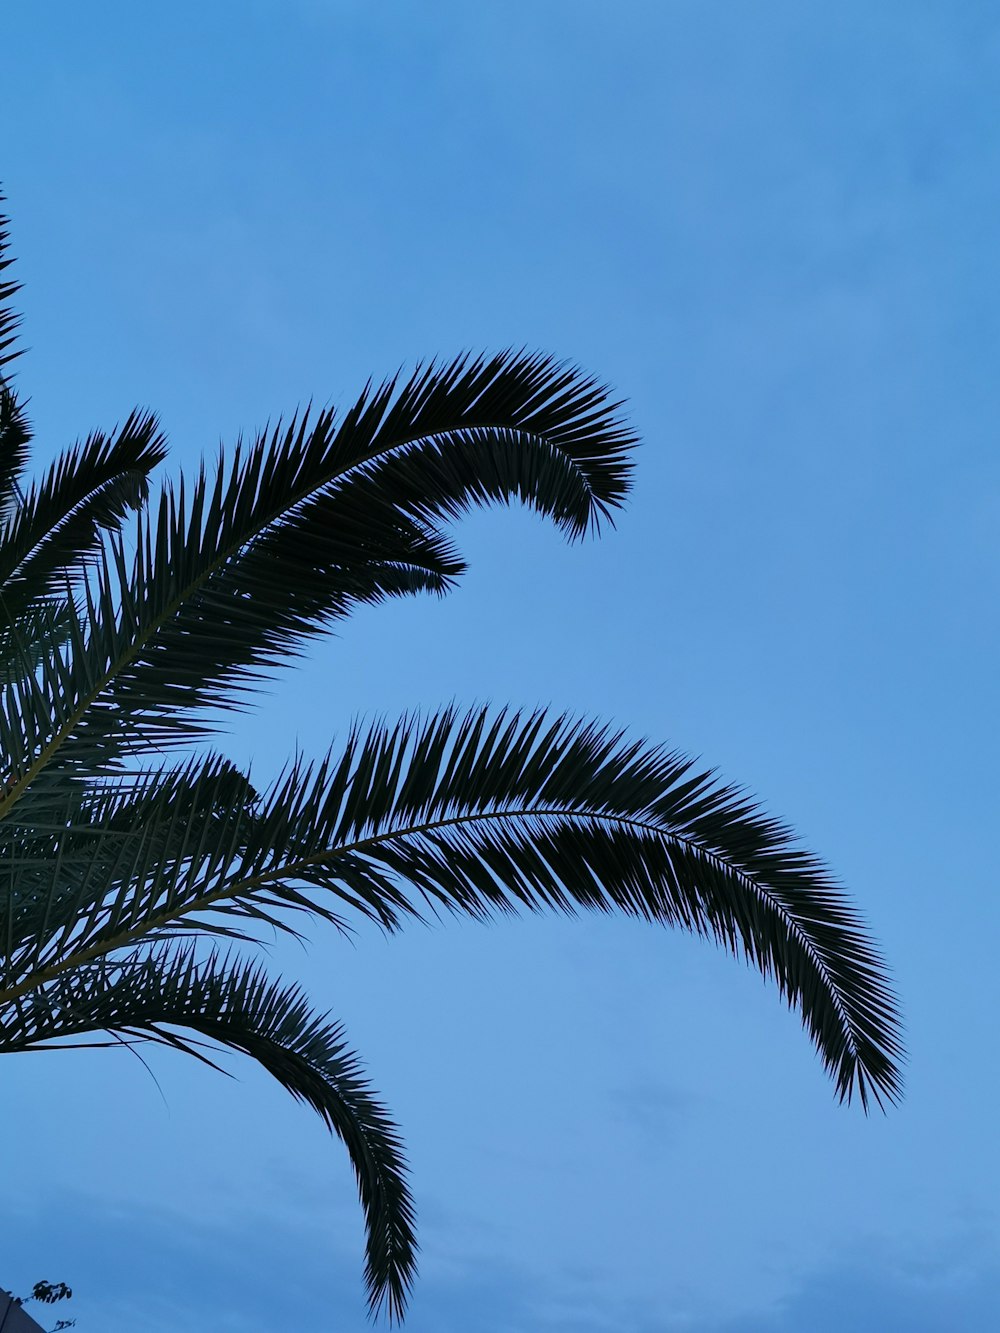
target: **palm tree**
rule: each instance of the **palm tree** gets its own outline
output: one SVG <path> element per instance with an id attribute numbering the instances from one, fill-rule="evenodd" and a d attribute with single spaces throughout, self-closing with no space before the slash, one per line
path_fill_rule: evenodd
<path id="1" fill-rule="evenodd" d="M 547 516 L 572 540 L 599 529 L 626 498 L 634 440 L 602 386 L 545 356 L 509 352 L 430 366 L 366 390 L 346 413 L 305 411 L 148 499 L 148 476 L 166 452 L 154 418 L 142 412 L 60 457 L 37 484 L 23 483 L 30 432 L 23 406 L 8 383 L 0 391 L 0 967 L 0 1050 L 12 1052 L 64 1046 L 165 1043 L 211 1063 L 227 1048 L 253 1057 L 343 1140 L 355 1170 L 366 1222 L 366 1283 L 371 1311 L 401 1318 L 415 1271 L 414 1215 L 399 1136 L 334 1017 L 313 1012 L 300 988 L 269 976 L 252 950 L 260 932 L 319 917 L 345 933 L 361 918 L 394 932 L 412 918 L 450 914 L 481 918 L 530 910 L 618 912 L 704 934 L 755 964 L 799 1012 L 841 1099 L 882 1103 L 898 1097 L 900 1048 L 895 1004 L 877 951 L 826 868 L 739 789 L 721 783 L 680 755 L 587 722 L 540 712 L 455 708 L 356 729 L 314 763 L 298 757 L 263 790 L 206 742 L 228 710 L 246 709 L 257 683 L 361 603 L 451 587 L 464 566 L 444 527 L 474 505 L 519 500 Z M 13 282 L 0 287 L 0 367 L 14 356 Z"/>

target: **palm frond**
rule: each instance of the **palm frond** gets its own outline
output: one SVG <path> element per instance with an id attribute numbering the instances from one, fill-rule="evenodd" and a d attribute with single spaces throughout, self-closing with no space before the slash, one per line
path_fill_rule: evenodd
<path id="1" fill-rule="evenodd" d="M 596 383 L 543 357 L 506 353 L 490 360 L 461 358 L 447 367 L 421 369 L 400 388 L 393 380 L 363 395 L 337 426 L 330 411 L 265 436 L 228 466 L 221 460 L 211 483 L 200 475 L 192 488 L 165 491 L 153 529 L 142 525 L 133 570 L 106 561 L 91 590 L 92 603 L 70 655 L 50 664 L 66 706 L 61 717 L 44 715 L 53 700 L 18 700 L 20 730 L 36 742 L 33 751 L 15 744 L 9 762 L 22 776 L 6 801 L 18 800 L 29 779 L 71 747 L 77 764 L 104 763 L 114 751 L 188 743 L 211 728 L 193 709 L 234 707 L 264 672 L 288 660 L 306 638 L 345 614 L 357 603 L 421 589 L 444 591 L 463 565 L 434 522 L 490 500 L 521 498 L 552 518 L 572 537 L 606 518 L 627 492 L 633 436 L 616 420 L 615 407 Z"/>
<path id="2" fill-rule="evenodd" d="M 56 459 L 40 482 L 30 487 L 23 501 L 0 525 L 0 587 L 3 593 L 2 611 L 8 619 L 15 619 L 33 602 L 56 593 L 64 597 L 68 583 L 78 580 L 90 560 L 100 551 L 107 534 L 117 532 L 126 515 L 142 506 L 147 497 L 149 472 L 166 456 L 165 442 L 153 415 L 136 411 L 112 434 L 95 434 Z"/>
<path id="3" fill-rule="evenodd" d="M 17 682 L 23 687 L 52 655 L 53 649 L 64 648 L 70 632 L 70 614 L 68 602 L 53 598 L 40 600 L 23 609 L 17 617 L 5 616 L 3 593 L 0 589 L 0 690 L 5 690 Z"/>
<path id="4" fill-rule="evenodd" d="M 344 908 L 393 931 L 408 917 L 447 912 L 482 918 L 521 910 L 616 911 L 708 935 L 758 968 L 799 1012 L 842 1099 L 893 1100 L 898 1095 L 901 1048 L 894 998 L 881 959 L 839 887 L 819 860 L 801 848 L 787 827 L 765 816 L 742 791 L 718 782 L 680 755 L 629 741 L 604 728 L 547 715 L 449 709 L 424 721 L 414 718 L 356 733 L 317 766 L 298 761 L 261 797 L 225 809 L 221 795 L 212 808 L 227 836 L 171 848 L 156 830 L 170 819 L 170 802 L 162 801 L 158 818 L 129 819 L 127 795 L 116 818 L 120 826 L 142 829 L 123 864 L 102 870 L 85 911 L 77 903 L 73 938 L 51 939 L 40 959 L 43 978 L 130 945 L 147 934 L 225 929 L 234 916 L 280 922 L 283 910 L 312 911 L 342 925 Z"/>
<path id="5" fill-rule="evenodd" d="M 211 754 L 192 757 L 181 765 L 90 784 L 71 778 L 39 784 L 0 827 L 0 992 L 89 950 L 102 939 L 126 933 L 155 914 L 174 914 L 202 882 L 211 882 L 238 858 L 257 795 L 247 777 L 224 757 Z M 249 905 L 244 915 L 272 926 L 272 914 Z M 248 939 L 247 930 L 216 930 Z M 143 928 L 144 939 L 158 934 Z"/>
<path id="6" fill-rule="evenodd" d="M 20 284 L 6 277 L 0 277 L 0 371 L 21 353 L 14 349 L 17 328 L 21 321 L 20 315 L 13 310 L 10 303 L 20 288 Z M 0 211 L 0 275 L 11 266 L 13 260 L 9 253 L 9 217 Z M 0 208 L 6 202 L 4 194 L 0 191 Z"/>
<path id="7" fill-rule="evenodd" d="M 300 848 L 270 880 L 294 877 L 338 893 L 391 926 L 404 913 L 444 909 L 477 916 L 520 910 L 617 910 L 710 935 L 775 980 L 788 1002 L 798 1008 L 841 1098 L 895 1099 L 899 1091 L 900 1040 L 894 998 L 880 958 L 853 907 L 819 860 L 801 848 L 788 828 L 763 814 L 741 790 L 721 784 L 680 755 L 630 742 L 605 729 L 560 718 L 480 710 L 461 716 L 453 710 L 358 737 L 310 783 L 277 788 L 266 812 L 272 822 L 288 815 L 282 845 Z"/>
<path id="8" fill-rule="evenodd" d="M 0 523 L 4 522 L 18 501 L 18 486 L 28 461 L 32 430 L 24 407 L 13 390 L 4 381 L 0 371 Z"/>
<path id="9" fill-rule="evenodd" d="M 67 974 L 0 1008 L 0 1053 L 51 1047 L 77 1035 L 105 1031 L 130 1040 L 146 1039 L 174 1046 L 205 1058 L 202 1049 L 185 1035 L 190 1033 L 252 1057 L 294 1097 L 313 1108 L 346 1146 L 357 1180 L 367 1231 L 365 1280 L 372 1314 L 385 1309 L 390 1319 L 401 1319 L 416 1270 L 414 1215 L 399 1133 L 371 1088 L 356 1054 L 348 1048 L 341 1025 L 312 1011 L 300 988 L 269 979 L 261 967 L 217 954 L 200 961 L 190 945 L 139 951 Z"/>

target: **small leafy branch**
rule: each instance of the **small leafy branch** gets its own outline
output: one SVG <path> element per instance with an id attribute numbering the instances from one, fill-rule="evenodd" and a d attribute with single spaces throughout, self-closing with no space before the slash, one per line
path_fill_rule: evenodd
<path id="1" fill-rule="evenodd" d="M 64 1282 L 52 1283 L 43 1280 L 35 1283 L 29 1296 L 19 1297 L 10 1292 L 5 1292 L 15 1306 L 20 1307 L 30 1301 L 35 1301 L 41 1304 L 54 1304 L 60 1301 L 71 1299 L 73 1294 L 72 1289 Z M 76 1319 L 59 1319 L 48 1333 L 59 1333 L 76 1325 Z"/>

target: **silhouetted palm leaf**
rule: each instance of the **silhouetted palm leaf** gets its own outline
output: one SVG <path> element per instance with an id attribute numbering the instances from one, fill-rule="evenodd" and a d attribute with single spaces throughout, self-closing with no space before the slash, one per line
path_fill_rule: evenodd
<path id="1" fill-rule="evenodd" d="M 21 285 L 7 277 L 0 277 L 0 370 L 21 353 L 14 349 L 17 329 L 21 321 L 11 304 L 12 299 L 20 289 Z M 13 261 L 9 253 L 9 235 L 8 231 L 9 219 L 6 214 L 0 213 L 0 274 L 4 274 Z M 0 207 L 5 203 L 5 196 L 0 191 Z"/>
<path id="2" fill-rule="evenodd" d="M 88 559 L 98 554 L 106 535 L 118 532 L 128 512 L 138 510 L 147 499 L 149 473 L 167 454 L 156 420 L 150 414 L 135 412 L 112 436 L 97 434 L 58 457 L 38 484 L 30 487 L 0 525 L 0 580 L 5 618 L 16 619 L 41 598 L 57 595 L 62 599 L 87 568 Z M 5 389 L 0 389 L 0 403 L 11 394 Z"/>
<path id="3" fill-rule="evenodd" d="M 142 950 L 67 973 L 0 1010 L 0 1052 L 26 1051 L 67 1044 L 67 1039 L 103 1031 L 131 1042 L 148 1041 L 171 1045 L 214 1063 L 201 1045 L 184 1034 L 193 1034 L 252 1057 L 296 1098 L 312 1107 L 346 1146 L 355 1172 L 368 1228 L 366 1279 L 373 1314 L 384 1306 L 391 1319 L 401 1316 L 415 1270 L 414 1218 L 399 1133 L 371 1091 L 356 1055 L 347 1048 L 341 1025 L 312 1012 L 300 989 L 270 980 L 261 968 L 214 954 L 200 961 L 191 947 Z"/>

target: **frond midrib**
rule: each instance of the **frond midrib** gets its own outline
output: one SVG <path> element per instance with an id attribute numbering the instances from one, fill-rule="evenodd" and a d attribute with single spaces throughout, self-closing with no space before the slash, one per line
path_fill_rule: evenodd
<path id="1" fill-rule="evenodd" d="M 788 913 L 786 908 L 748 871 L 730 864 L 721 853 L 705 848 L 693 839 L 650 820 L 583 810 L 575 806 L 555 807 L 525 807 L 460 815 L 381 833 L 305 857 L 222 888 L 186 904 L 183 910 L 163 913 L 148 919 L 138 928 L 80 952 L 33 975 L 24 982 L 0 995 L 0 1002 L 8 1003 L 73 969 L 142 940 L 146 936 L 178 920 L 212 908 L 216 903 L 246 895 L 281 878 L 294 878 L 299 871 L 348 854 L 363 853 L 384 843 L 471 823 L 532 817 L 592 819 L 670 838 L 718 868 L 736 876 L 743 885 L 765 902 L 778 914 L 822 978 L 850 1042 L 853 1056 L 860 1061 L 854 1022 L 847 1013 L 831 973 L 800 924 Z"/>
<path id="2" fill-rule="evenodd" d="M 515 426 L 477 424 L 473 426 L 457 426 L 410 437 L 369 454 L 342 471 L 301 489 L 297 495 L 269 513 L 257 526 L 253 532 L 227 547 L 212 561 L 171 602 L 161 615 L 153 620 L 144 634 L 138 636 L 81 702 L 61 729 L 20 779 L 9 787 L 0 801 L 0 822 L 15 804 L 76 728 L 94 702 L 121 671 L 132 665 L 150 640 L 207 581 L 218 569 L 280 518 L 305 501 L 312 494 L 382 457 L 402 450 L 422 441 L 429 442 L 459 431 L 489 431 L 512 430 L 549 448 L 555 448 L 544 436 Z M 579 469 L 576 459 L 571 459 L 574 465 Z"/>
<path id="3" fill-rule="evenodd" d="M 114 485 L 121 477 L 142 471 L 137 468 L 122 468 L 115 476 L 111 476 L 94 486 L 60 517 L 57 522 L 35 541 L 31 547 L 22 554 L 16 565 L 12 567 L 4 577 L 0 588 L 16 579 L 23 566 L 56 537 L 79 513 L 82 508 L 89 503 L 101 492 Z M 0 539 L 6 538 L 7 534 L 2 533 Z"/>

